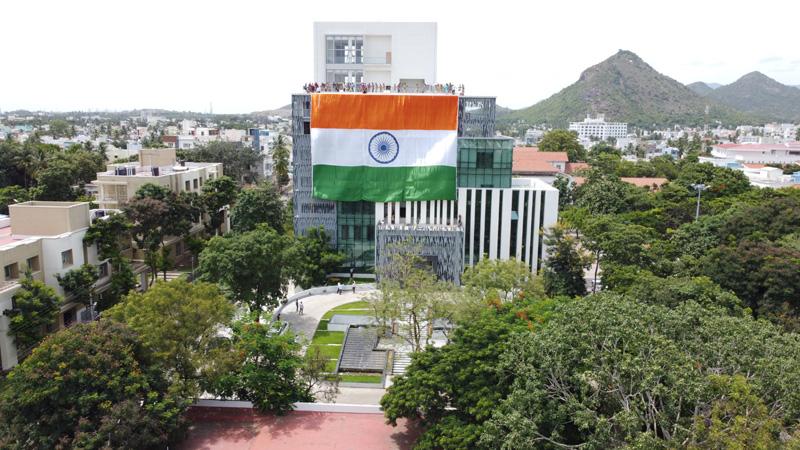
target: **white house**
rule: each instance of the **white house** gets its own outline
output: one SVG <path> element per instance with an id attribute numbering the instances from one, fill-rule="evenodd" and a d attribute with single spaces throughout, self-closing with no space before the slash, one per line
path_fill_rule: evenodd
<path id="1" fill-rule="evenodd" d="M 720 144 L 712 146 L 711 154 L 716 158 L 734 160 L 742 163 L 775 164 L 787 164 L 800 163 L 800 141 L 780 144 Z"/>

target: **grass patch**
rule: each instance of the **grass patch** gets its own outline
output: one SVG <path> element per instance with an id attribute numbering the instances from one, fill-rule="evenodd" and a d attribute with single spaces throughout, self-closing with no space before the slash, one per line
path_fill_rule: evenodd
<path id="1" fill-rule="evenodd" d="M 323 331 L 327 330 L 327 326 L 329 322 L 329 319 L 321 319 L 316 330 L 319 331 Z"/>
<path id="2" fill-rule="evenodd" d="M 382 375 L 354 374 L 340 374 L 341 378 L 341 381 L 345 382 L 368 383 L 382 383 Z"/>
<path id="3" fill-rule="evenodd" d="M 355 301 L 338 306 L 332 309 L 334 310 L 351 309 L 366 309 L 370 308 L 369 302 L 365 301 Z"/>
<path id="4" fill-rule="evenodd" d="M 344 332 L 331 331 L 318 330 L 314 335 L 312 340 L 312 344 L 343 344 L 344 338 Z"/>
<path id="5" fill-rule="evenodd" d="M 338 314 L 343 315 L 371 316 L 375 315 L 371 310 L 357 309 L 351 310 L 331 310 L 325 313 L 322 319 L 330 320 L 333 316 Z"/>
<path id="6" fill-rule="evenodd" d="M 332 360 L 327 361 L 325 365 L 324 371 L 327 372 L 333 373 L 334 372 L 336 368 L 337 361 L 336 359 L 332 359 Z"/>
<path id="7" fill-rule="evenodd" d="M 314 351 L 313 349 L 314 347 L 319 348 L 320 354 L 324 357 L 330 359 L 338 359 L 340 353 L 343 345 L 313 345 L 308 347 L 308 351 Z"/>

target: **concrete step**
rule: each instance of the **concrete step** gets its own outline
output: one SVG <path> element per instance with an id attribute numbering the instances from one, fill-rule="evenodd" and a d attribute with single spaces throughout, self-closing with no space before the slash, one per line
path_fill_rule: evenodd
<path id="1" fill-rule="evenodd" d="M 375 328 L 371 327 L 352 327 L 348 329 L 341 356 L 339 366 L 340 371 L 359 371 L 382 372 L 386 364 L 386 353 L 383 351 L 378 351 L 374 350 L 378 340 Z"/>
<path id="2" fill-rule="evenodd" d="M 405 373 L 406 369 L 411 363 L 411 358 L 408 353 L 400 352 L 395 352 L 392 370 L 393 375 L 397 375 Z"/>

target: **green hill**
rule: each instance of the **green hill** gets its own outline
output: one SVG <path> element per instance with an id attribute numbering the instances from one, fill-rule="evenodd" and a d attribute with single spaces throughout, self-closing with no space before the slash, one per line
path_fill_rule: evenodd
<path id="1" fill-rule="evenodd" d="M 606 120 L 627 122 L 632 125 L 644 127 L 678 125 L 699 125 L 719 121 L 725 124 L 736 124 L 748 120 L 745 115 L 700 96 L 687 87 L 673 79 L 659 73 L 632 52 L 622 50 L 602 62 L 585 70 L 577 81 L 556 94 L 532 106 L 502 116 L 499 120 L 505 122 L 520 122 L 531 125 L 544 124 L 555 127 L 565 127 L 571 121 L 578 121 L 589 115 L 604 114 Z"/>
<path id="2" fill-rule="evenodd" d="M 700 96 L 704 97 L 715 90 L 705 82 L 695 82 L 685 86 Z"/>
<path id="3" fill-rule="evenodd" d="M 800 120 L 800 90 L 792 86 L 785 85 L 757 71 L 746 74 L 735 82 L 721 87 L 708 94 L 708 97 L 720 103 L 744 112 L 760 116 L 770 120 L 781 121 L 795 121 Z"/>

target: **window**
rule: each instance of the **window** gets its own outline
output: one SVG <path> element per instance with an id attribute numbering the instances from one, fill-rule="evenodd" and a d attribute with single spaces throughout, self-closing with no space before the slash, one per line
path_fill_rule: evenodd
<path id="1" fill-rule="evenodd" d="M 6 280 L 10 280 L 17 279 L 19 276 L 19 272 L 18 263 L 11 263 L 13 264 L 6 265 L 4 268 L 4 272 L 5 278 Z"/>
<path id="2" fill-rule="evenodd" d="M 326 64 L 361 64 L 363 61 L 363 36 L 335 36 L 326 36 Z"/>
<path id="3" fill-rule="evenodd" d="M 493 164 L 493 152 L 477 152 L 476 168 L 481 169 L 488 169 L 492 168 Z"/>
<path id="4" fill-rule="evenodd" d="M 99 278 L 103 278 L 108 276 L 109 275 L 108 264 L 106 261 L 98 266 L 99 272 Z"/>
<path id="5" fill-rule="evenodd" d="M 185 182 L 185 191 L 189 191 L 190 189 L 190 182 L 191 181 L 187 180 Z"/>
<path id="6" fill-rule="evenodd" d="M 68 311 L 63 314 L 63 319 L 64 327 L 68 327 L 75 323 L 77 314 L 75 309 L 71 309 L 73 310 Z"/>
<path id="7" fill-rule="evenodd" d="M 35 257 L 28 258 L 26 263 L 28 268 L 33 272 L 40 271 L 39 256 L 33 256 Z"/>
<path id="8" fill-rule="evenodd" d="M 73 265 L 73 253 L 71 249 L 65 251 L 61 253 L 62 265 L 62 267 L 68 267 L 72 265 Z"/>
<path id="9" fill-rule="evenodd" d="M 304 121 L 303 124 L 303 134 L 307 135 L 310 134 L 310 121 Z"/>
<path id="10" fill-rule="evenodd" d="M 194 189 L 198 189 L 198 179 L 195 178 L 193 181 L 193 187 Z"/>

